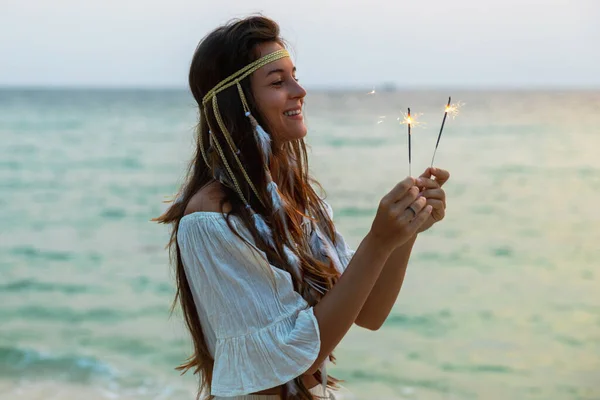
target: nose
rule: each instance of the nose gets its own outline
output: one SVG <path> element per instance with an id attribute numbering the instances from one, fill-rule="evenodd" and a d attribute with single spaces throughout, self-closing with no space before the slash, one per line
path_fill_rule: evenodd
<path id="1" fill-rule="evenodd" d="M 305 89 L 296 81 L 294 81 L 293 89 L 291 90 L 291 94 L 293 98 L 297 99 L 301 99 L 305 97 L 307 93 Z"/>

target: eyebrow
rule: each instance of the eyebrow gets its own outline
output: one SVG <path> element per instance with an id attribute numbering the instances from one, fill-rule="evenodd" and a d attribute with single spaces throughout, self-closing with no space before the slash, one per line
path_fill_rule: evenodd
<path id="1" fill-rule="evenodd" d="M 284 73 L 285 71 L 285 70 L 281 68 L 277 68 L 277 69 L 270 70 L 266 75 L 266 77 L 267 77 L 274 73 Z M 296 67 L 294 66 L 292 70 L 292 73 L 295 73 L 296 71 Z"/>

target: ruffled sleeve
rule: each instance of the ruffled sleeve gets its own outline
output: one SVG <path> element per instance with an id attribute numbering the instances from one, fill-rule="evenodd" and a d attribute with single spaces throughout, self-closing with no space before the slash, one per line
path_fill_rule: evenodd
<path id="1" fill-rule="evenodd" d="M 216 337 L 211 395 L 227 397 L 247 394 L 278 386 L 305 373 L 317 358 L 320 348 L 320 337 L 317 319 L 305 300 L 293 289 L 291 277 L 287 272 L 271 266 L 263 252 L 255 246 L 250 234 L 241 222 L 232 224 L 250 245 L 230 231 L 222 215 L 215 213 L 194 213 L 181 219 L 177 238 L 187 278 L 207 316 L 207 320 Z"/>

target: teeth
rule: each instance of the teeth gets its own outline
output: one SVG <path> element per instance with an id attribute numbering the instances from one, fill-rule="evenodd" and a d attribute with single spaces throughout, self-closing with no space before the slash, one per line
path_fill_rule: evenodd
<path id="1" fill-rule="evenodd" d="M 289 116 L 299 115 L 301 112 L 301 110 L 299 109 L 297 110 L 296 110 L 284 112 L 284 115 Z"/>

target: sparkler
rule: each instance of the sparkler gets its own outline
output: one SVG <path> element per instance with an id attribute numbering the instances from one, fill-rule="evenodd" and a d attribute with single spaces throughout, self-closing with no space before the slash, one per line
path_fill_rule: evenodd
<path id="1" fill-rule="evenodd" d="M 408 108 L 408 116 L 407 120 L 408 134 L 408 143 L 409 163 L 409 176 L 412 176 L 411 169 L 411 125 L 412 121 L 410 108 Z"/>
<path id="2" fill-rule="evenodd" d="M 406 124 L 408 128 L 408 142 L 409 164 L 409 176 L 412 176 L 411 169 L 412 148 L 411 147 L 411 129 L 412 127 L 417 125 L 418 123 L 416 120 L 417 115 L 411 115 L 411 111 L 409 107 L 408 109 L 408 114 L 405 114 L 403 120 L 399 123 L 404 124 Z M 400 120 L 400 118 L 397 119 Z"/>
<path id="3" fill-rule="evenodd" d="M 438 136 L 431 163 L 431 167 L 433 167 L 434 160 L 435 156 L 441 137 L 447 116 L 450 115 L 454 119 L 458 113 L 460 108 L 463 104 L 459 102 L 451 105 L 451 97 L 449 97 L 448 102 L 445 108 L 444 116 Z"/>

